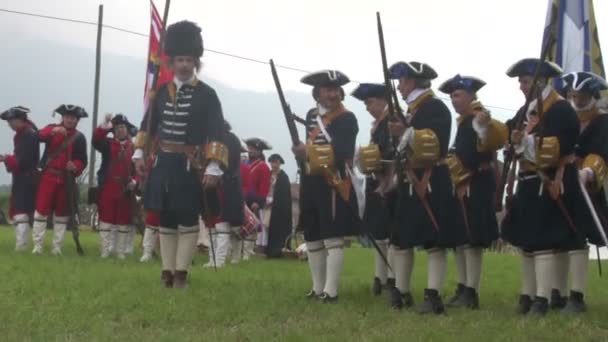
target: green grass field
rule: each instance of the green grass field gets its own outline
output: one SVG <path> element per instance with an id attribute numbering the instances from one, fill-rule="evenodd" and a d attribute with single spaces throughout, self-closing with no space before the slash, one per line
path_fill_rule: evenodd
<path id="1" fill-rule="evenodd" d="M 421 316 L 409 311 L 397 312 L 389 309 L 385 297 L 373 297 L 370 293 L 373 263 L 371 250 L 355 247 L 348 249 L 338 305 L 326 305 L 306 300 L 303 296 L 311 287 L 306 263 L 292 260 L 255 260 L 217 271 L 201 269 L 206 257 L 198 256 L 192 273 L 190 289 L 183 291 L 162 289 L 159 284 L 160 262 L 142 265 L 134 257 L 124 261 L 99 259 L 96 233 L 82 232 L 86 256 L 78 257 L 75 253 L 73 243 L 67 234 L 63 257 L 41 256 L 15 253 L 13 231 L 3 226 L 0 230 L 0 340 L 7 341 L 254 341 L 286 340 L 291 341 L 376 341 L 395 340 L 424 341 L 438 340 L 461 341 L 481 340 L 490 341 L 608 341 L 608 276 L 599 279 L 596 264 L 590 263 L 590 286 L 587 298 L 590 312 L 582 316 L 568 317 L 554 313 L 542 320 L 519 317 L 514 312 L 519 286 L 519 264 L 516 256 L 488 254 L 485 261 L 481 293 L 482 310 L 476 311 L 452 310 L 444 317 Z M 426 279 L 425 255 L 418 252 L 414 277 L 415 299 L 419 304 Z M 453 263 L 450 263 L 448 283 L 443 296 L 450 295 L 455 284 Z M 50 234 L 47 234 L 47 253 L 50 249 Z"/>

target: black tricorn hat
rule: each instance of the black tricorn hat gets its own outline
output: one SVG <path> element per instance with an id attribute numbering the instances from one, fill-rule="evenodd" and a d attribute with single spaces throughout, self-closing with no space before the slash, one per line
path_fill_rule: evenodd
<path id="1" fill-rule="evenodd" d="M 63 104 L 58 107 L 54 110 L 54 113 L 57 113 L 63 116 L 66 115 L 70 115 L 74 116 L 79 119 L 83 118 L 87 118 L 88 116 L 87 112 L 81 107 L 76 105 L 67 104 Z"/>
<path id="2" fill-rule="evenodd" d="M 602 77 L 591 72 L 572 72 L 562 76 L 562 80 L 565 82 L 565 89 L 580 92 L 585 92 L 597 97 L 600 92 L 608 89 L 608 84 Z"/>
<path id="3" fill-rule="evenodd" d="M 277 161 L 281 164 L 283 164 L 285 163 L 283 158 L 278 154 L 272 154 L 268 159 L 269 162 Z"/>
<path id="4" fill-rule="evenodd" d="M 475 93 L 484 86 L 487 84 L 484 81 L 478 78 L 471 76 L 461 76 L 459 73 L 455 76 L 447 80 L 439 86 L 439 90 L 444 93 L 450 94 L 457 90 L 461 89 L 470 92 Z"/>
<path id="5" fill-rule="evenodd" d="M 196 23 L 184 20 L 173 24 L 168 27 L 166 33 L 164 45 L 164 51 L 166 55 L 174 57 L 175 56 L 190 56 L 198 58 L 202 56 L 204 51 L 203 42 L 201 34 L 201 28 Z"/>
<path id="6" fill-rule="evenodd" d="M 384 84 L 374 83 L 362 83 L 352 91 L 351 95 L 359 100 L 364 101 L 369 98 L 373 97 L 380 98 L 385 98 L 387 93 L 386 87 Z"/>
<path id="7" fill-rule="evenodd" d="M 331 86 L 340 87 L 350 82 L 350 79 L 343 73 L 337 70 L 321 70 L 323 71 L 314 72 L 304 76 L 301 80 L 302 83 L 315 87 Z"/>
<path id="8" fill-rule="evenodd" d="M 0 114 L 0 119 L 4 120 L 21 119 L 27 120 L 27 116 L 30 111 L 29 109 L 23 106 L 15 106 L 5 111 Z"/>
<path id="9" fill-rule="evenodd" d="M 129 134 L 133 136 L 136 135 L 138 130 L 136 126 L 131 123 L 125 115 L 119 113 L 114 116 L 111 120 L 111 121 L 113 128 L 119 125 L 124 125 L 126 126 L 129 133 Z"/>
<path id="10" fill-rule="evenodd" d="M 515 63 L 508 69 L 506 73 L 508 77 L 530 76 L 534 76 L 537 68 L 541 62 L 539 58 L 525 58 Z M 561 75 L 563 71 L 561 67 L 557 64 L 553 62 L 549 61 L 542 61 L 542 64 L 540 65 L 539 76 L 545 78 L 550 78 L 557 77 Z"/>
<path id="11" fill-rule="evenodd" d="M 428 64 L 414 61 L 410 62 L 399 61 L 390 66 L 389 70 L 391 79 L 398 79 L 403 77 L 410 79 L 420 79 L 431 80 L 435 79 L 438 75 L 436 71 L 430 66 Z"/>
<path id="12" fill-rule="evenodd" d="M 263 139 L 259 138 L 249 138 L 244 140 L 247 145 L 252 147 L 259 151 L 268 150 L 272 149 L 272 146 L 267 142 Z"/>

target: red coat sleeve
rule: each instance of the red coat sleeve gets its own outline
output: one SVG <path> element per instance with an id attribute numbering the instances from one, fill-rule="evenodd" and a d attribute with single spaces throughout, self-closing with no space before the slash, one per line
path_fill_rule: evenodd
<path id="1" fill-rule="evenodd" d="M 263 164 L 259 169 L 259 182 L 257 192 L 257 194 L 265 199 L 268 195 L 270 189 L 271 183 L 271 172 L 269 168 L 266 164 Z"/>
<path id="2" fill-rule="evenodd" d="M 93 144 L 97 144 L 101 142 L 105 141 L 105 140 L 107 136 L 110 131 L 111 130 L 106 128 L 100 127 L 96 127 L 93 133 Z"/>
<path id="3" fill-rule="evenodd" d="M 19 165 L 16 156 L 12 155 L 7 155 L 5 161 L 5 165 L 8 172 L 13 173 L 14 173 L 19 170 Z"/>
<path id="4" fill-rule="evenodd" d="M 71 161 L 75 164 L 76 168 L 75 174 L 79 176 L 80 175 L 81 175 L 84 170 L 85 166 L 85 165 L 82 161 L 78 160 L 73 160 Z"/>
<path id="5" fill-rule="evenodd" d="M 52 131 L 55 126 L 56 125 L 49 125 L 39 131 L 39 139 L 42 141 L 47 141 L 52 135 Z"/>

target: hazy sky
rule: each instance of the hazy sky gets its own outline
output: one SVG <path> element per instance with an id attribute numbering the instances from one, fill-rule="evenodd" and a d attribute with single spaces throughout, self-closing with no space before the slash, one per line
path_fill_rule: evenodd
<path id="1" fill-rule="evenodd" d="M 476 75 L 489 83 L 480 93 L 481 100 L 489 104 L 513 109 L 521 106 L 522 100 L 516 80 L 507 78 L 504 73 L 511 64 L 520 58 L 538 55 L 547 6 L 547 0 L 458 0 L 393 1 L 381 0 L 366 2 L 339 0 L 259 0 L 255 1 L 235 0 L 212 1 L 172 0 L 169 22 L 187 19 L 198 22 L 202 28 L 205 46 L 209 48 L 263 60 L 274 58 L 275 62 L 311 71 L 335 67 L 358 81 L 381 81 L 381 70 L 375 18 L 376 10 L 382 13 L 389 64 L 398 60 L 420 60 L 428 63 L 438 71 L 439 77 L 434 86 L 457 73 Z M 238 60 L 208 52 L 203 57 L 204 69 L 201 73 L 235 87 L 270 92 L 274 86 L 267 66 Z M 94 48 L 96 27 L 25 17 L 0 12 L 2 27 L 17 34 L 33 35 Z M 0 8 L 5 8 L 96 22 L 98 0 L 0 0 Z M 149 0 L 104 0 L 104 23 L 144 33 L 149 31 Z M 104 29 L 103 48 L 117 53 L 139 57 L 146 56 L 147 38 Z M 596 1 L 595 7 L 602 45 L 608 50 L 608 29 L 601 24 L 608 22 L 608 1 Z M 301 73 L 280 69 L 285 89 L 309 91 L 306 86 L 299 84 Z M 1 53 L 5 65 L 18 56 Z M 165 1 L 155 1 L 162 16 Z"/>

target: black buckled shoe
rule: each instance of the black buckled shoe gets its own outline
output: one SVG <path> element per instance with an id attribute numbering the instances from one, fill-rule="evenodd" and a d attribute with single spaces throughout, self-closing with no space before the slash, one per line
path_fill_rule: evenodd
<path id="1" fill-rule="evenodd" d="M 324 304 L 334 304 L 338 303 L 338 297 L 337 295 L 333 297 L 328 294 L 324 292 L 319 298 L 321 299 Z"/>
<path id="2" fill-rule="evenodd" d="M 517 311 L 518 314 L 525 315 L 529 312 L 532 304 L 532 298 L 528 295 L 520 295 L 519 300 Z"/>
<path id="3" fill-rule="evenodd" d="M 561 312 L 567 314 L 578 314 L 586 312 L 586 305 L 584 301 L 584 294 L 580 292 L 574 291 L 570 291 L 570 295 L 564 308 Z"/>
<path id="4" fill-rule="evenodd" d="M 414 305 L 414 300 L 412 294 L 409 292 L 406 293 L 402 295 L 403 299 L 403 307 L 407 309 L 412 308 Z"/>
<path id="5" fill-rule="evenodd" d="M 438 315 L 445 313 L 445 308 L 437 290 L 431 289 L 424 289 L 424 301 L 420 307 L 418 311 L 419 314 L 427 314 L 432 313 Z"/>
<path id="6" fill-rule="evenodd" d="M 314 290 L 311 290 L 304 296 L 308 299 L 319 299 L 321 296 L 321 294 L 317 294 Z"/>
<path id="7" fill-rule="evenodd" d="M 547 298 L 536 296 L 530 308 L 530 310 L 528 314 L 529 316 L 538 317 L 544 317 L 547 313 L 549 309 L 549 303 Z"/>
<path id="8" fill-rule="evenodd" d="M 373 283 L 372 286 L 372 293 L 374 296 L 378 296 L 381 294 L 383 286 L 379 278 L 378 277 L 374 277 Z"/>
<path id="9" fill-rule="evenodd" d="M 458 283 L 453 297 L 451 297 L 446 305 L 448 307 L 454 308 L 459 307 L 463 307 L 467 304 L 464 297 L 465 291 L 466 286 L 464 284 Z"/>
<path id="10" fill-rule="evenodd" d="M 465 307 L 469 309 L 475 310 L 479 309 L 479 297 L 477 292 L 475 288 L 466 287 L 465 290 L 464 294 L 465 302 Z"/>
<path id="11" fill-rule="evenodd" d="M 403 296 L 399 290 L 395 287 L 391 287 L 393 288 L 388 289 L 389 297 L 389 304 L 392 309 L 400 310 L 402 309 L 404 304 L 403 301 Z"/>
<path id="12" fill-rule="evenodd" d="M 388 290 L 396 286 L 396 280 L 393 278 L 387 278 L 387 281 L 385 287 Z"/>
<path id="13" fill-rule="evenodd" d="M 393 287 L 388 290 L 389 292 L 389 303 L 391 308 L 395 309 L 400 310 L 404 308 L 408 309 L 414 306 L 414 302 L 413 297 L 410 292 L 402 293 L 395 287 Z"/>
<path id="14" fill-rule="evenodd" d="M 551 310 L 560 310 L 564 308 L 565 308 L 566 304 L 567 304 L 568 298 L 561 295 L 560 291 L 556 289 L 552 289 L 551 293 L 551 297 L 550 304 L 549 306 Z"/>
<path id="15" fill-rule="evenodd" d="M 166 288 L 173 288 L 174 284 L 174 274 L 172 271 L 168 270 L 163 270 L 161 273 L 161 285 L 165 287 Z"/>

